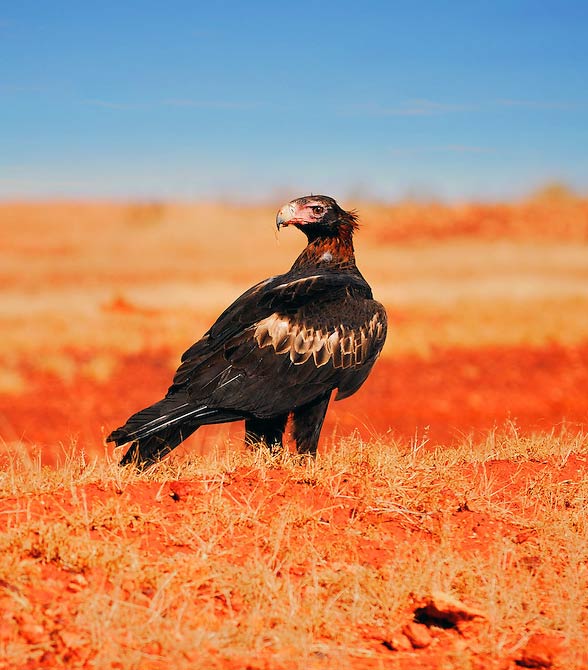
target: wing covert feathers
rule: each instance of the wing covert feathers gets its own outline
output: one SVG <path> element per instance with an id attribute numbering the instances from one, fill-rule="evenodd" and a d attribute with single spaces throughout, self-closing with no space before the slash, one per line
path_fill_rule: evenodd
<path id="1" fill-rule="evenodd" d="M 274 313 L 258 322 L 255 327 L 254 337 L 260 349 L 272 346 L 276 354 L 288 354 L 293 365 L 302 365 L 312 357 L 318 369 L 331 361 L 334 368 L 345 369 L 362 365 L 375 352 L 379 353 L 386 334 L 385 311 L 376 309 L 371 318 L 353 327 L 341 324 L 324 327 L 316 327 L 292 320 L 286 316 Z"/>

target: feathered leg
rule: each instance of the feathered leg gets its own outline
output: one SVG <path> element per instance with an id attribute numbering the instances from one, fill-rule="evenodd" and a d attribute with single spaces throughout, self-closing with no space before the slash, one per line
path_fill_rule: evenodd
<path id="1" fill-rule="evenodd" d="M 288 414 L 284 414 L 268 419 L 251 418 L 246 420 L 245 425 L 245 440 L 247 444 L 252 445 L 260 443 L 264 443 L 273 450 L 281 449 L 283 445 L 283 435 L 287 420 Z"/>
<path id="2" fill-rule="evenodd" d="M 330 398 L 330 391 L 327 395 L 323 396 L 319 399 L 297 409 L 293 413 L 293 434 L 296 444 L 298 453 L 306 453 L 315 456 L 317 449 L 320 434 Z"/>

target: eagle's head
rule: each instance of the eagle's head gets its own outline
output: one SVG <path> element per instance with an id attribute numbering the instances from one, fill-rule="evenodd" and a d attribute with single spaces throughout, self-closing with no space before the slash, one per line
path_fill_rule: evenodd
<path id="1" fill-rule="evenodd" d="M 279 210 L 276 217 L 276 224 L 278 229 L 283 226 L 293 225 L 305 233 L 309 241 L 323 237 L 338 237 L 342 235 L 352 235 L 357 226 L 357 216 L 352 212 L 348 212 L 342 209 L 332 197 L 321 195 L 309 195 L 291 201 Z"/>

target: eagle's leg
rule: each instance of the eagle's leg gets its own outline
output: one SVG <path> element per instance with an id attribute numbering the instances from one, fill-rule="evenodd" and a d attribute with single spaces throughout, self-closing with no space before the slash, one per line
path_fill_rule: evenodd
<path id="1" fill-rule="evenodd" d="M 293 436 L 296 442 L 297 449 L 298 453 L 306 453 L 315 456 L 317 449 L 320 434 L 330 398 L 330 391 L 329 393 L 314 401 L 293 411 Z"/>
<path id="2" fill-rule="evenodd" d="M 246 420 L 245 425 L 245 440 L 248 445 L 253 445 L 261 443 L 265 443 L 270 449 L 275 450 L 281 449 L 283 445 L 282 440 L 288 416 L 288 414 L 283 414 L 269 419 L 251 418 Z"/>

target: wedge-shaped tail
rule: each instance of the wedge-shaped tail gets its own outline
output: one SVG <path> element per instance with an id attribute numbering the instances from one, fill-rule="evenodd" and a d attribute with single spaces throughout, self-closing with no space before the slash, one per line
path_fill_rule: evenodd
<path id="1" fill-rule="evenodd" d="M 138 412 L 130 417 L 125 425 L 112 432 L 107 438 L 107 442 L 113 442 L 118 446 L 133 442 L 121 461 L 121 465 L 133 463 L 144 468 L 157 461 L 176 447 L 202 425 L 235 421 L 245 417 L 234 412 L 210 408 L 204 405 L 196 406 L 188 401 L 186 394 L 176 393 Z"/>

